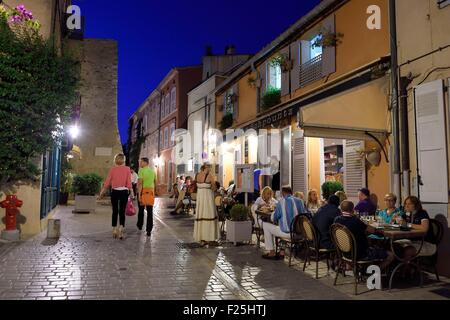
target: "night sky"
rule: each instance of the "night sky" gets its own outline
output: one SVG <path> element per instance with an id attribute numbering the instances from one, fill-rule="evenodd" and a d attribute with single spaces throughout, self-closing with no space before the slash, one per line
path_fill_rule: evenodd
<path id="1" fill-rule="evenodd" d="M 214 54 L 223 54 L 226 44 L 235 44 L 238 53 L 256 53 L 316 5 L 320 0 L 286 0 L 281 2 L 261 0 L 180 0 L 176 1 L 144 0 L 110 1 L 104 0 L 75 0 L 74 3 L 80 6 L 82 14 L 86 20 L 86 38 L 116 39 L 119 43 L 119 79 L 118 106 L 119 128 L 123 144 L 127 139 L 128 119 L 164 77 L 172 67 L 199 64 L 206 45 L 212 45 Z"/>

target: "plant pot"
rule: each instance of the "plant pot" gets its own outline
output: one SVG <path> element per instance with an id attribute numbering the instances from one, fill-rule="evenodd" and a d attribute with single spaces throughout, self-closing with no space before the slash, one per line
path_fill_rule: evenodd
<path id="1" fill-rule="evenodd" d="M 69 193 L 67 192 L 60 192 L 59 203 L 61 205 L 65 205 L 65 207 L 68 203 Z"/>
<path id="2" fill-rule="evenodd" d="M 95 196 L 76 195 L 75 198 L 75 208 L 74 213 L 84 213 L 89 214 L 87 213 L 95 212 L 96 204 L 96 196 Z"/>
<path id="3" fill-rule="evenodd" d="M 226 235 L 227 241 L 232 242 L 236 245 L 239 242 L 251 242 L 252 238 L 252 222 L 250 221 L 235 221 L 227 220 L 226 227 Z"/>

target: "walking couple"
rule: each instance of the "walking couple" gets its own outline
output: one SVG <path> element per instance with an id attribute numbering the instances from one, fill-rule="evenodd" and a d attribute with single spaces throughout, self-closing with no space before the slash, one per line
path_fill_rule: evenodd
<path id="1" fill-rule="evenodd" d="M 125 211 L 129 196 L 135 199 L 131 179 L 131 168 L 125 165 L 125 155 L 119 154 L 114 157 L 115 166 L 110 169 L 108 176 L 103 185 L 99 198 L 103 197 L 107 189 L 112 188 L 111 196 L 112 212 L 112 218 L 113 238 L 118 238 L 122 240 L 125 226 Z M 138 203 L 139 209 L 138 214 L 137 229 L 142 230 L 144 222 L 144 211 L 146 208 L 147 214 L 146 232 L 149 237 L 153 228 L 153 209 L 155 197 L 156 174 L 154 170 L 149 167 L 149 158 L 141 158 L 139 165 L 140 167 L 138 175 L 137 192 Z M 119 217 L 119 228 L 117 228 L 117 221 Z"/>

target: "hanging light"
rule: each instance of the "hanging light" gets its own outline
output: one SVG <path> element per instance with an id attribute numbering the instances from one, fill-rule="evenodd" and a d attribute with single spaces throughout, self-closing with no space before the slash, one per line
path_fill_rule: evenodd
<path id="1" fill-rule="evenodd" d="M 72 138 L 75 139 L 79 136 L 80 132 L 80 130 L 78 126 L 76 125 L 74 125 L 69 128 L 69 133 Z"/>

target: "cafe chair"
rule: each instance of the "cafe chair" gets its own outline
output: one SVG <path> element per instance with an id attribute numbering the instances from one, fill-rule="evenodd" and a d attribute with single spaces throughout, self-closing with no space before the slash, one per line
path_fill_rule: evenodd
<path id="1" fill-rule="evenodd" d="M 190 215 L 188 214 L 192 211 L 195 215 L 196 201 L 196 193 L 192 193 L 187 197 L 189 201 L 187 205 L 184 206 L 184 210 L 185 214 Z"/>
<path id="2" fill-rule="evenodd" d="M 356 255 L 357 246 L 355 238 L 348 228 L 340 224 L 333 224 L 331 227 L 331 234 L 333 242 L 335 245 L 338 258 L 338 264 L 334 284 L 336 287 L 339 274 L 341 271 L 345 276 L 345 265 L 349 263 L 352 267 L 353 273 L 355 279 L 354 286 L 354 294 L 357 295 L 357 287 L 359 282 L 363 277 L 363 272 L 368 266 L 382 262 L 382 260 L 357 260 L 357 253 Z"/>
<path id="3" fill-rule="evenodd" d="M 429 225 L 433 233 L 433 241 L 429 242 L 436 245 L 436 251 L 434 255 L 430 256 L 419 256 L 418 258 L 418 262 L 421 266 L 422 265 L 424 261 L 426 265 L 427 264 L 431 266 L 434 270 L 435 276 L 436 274 L 437 281 L 440 281 L 439 275 L 437 270 L 438 252 L 440 242 L 442 241 L 444 230 L 443 224 L 439 221 L 435 219 L 429 219 Z"/>
<path id="4" fill-rule="evenodd" d="M 305 242 L 306 246 L 305 254 L 304 259 L 303 271 L 305 271 L 307 262 L 311 260 L 311 254 L 313 254 L 315 259 L 316 265 L 316 274 L 315 278 L 318 279 L 318 269 L 320 258 L 326 256 L 327 268 L 328 273 L 330 269 L 330 263 L 331 255 L 337 251 L 334 249 L 321 249 L 320 244 L 315 227 L 314 226 L 309 218 L 305 216 L 299 216 L 298 222 L 298 227 L 301 235 Z"/>
<path id="5" fill-rule="evenodd" d="M 292 264 L 292 258 L 295 246 L 300 246 L 304 245 L 305 241 L 305 240 L 301 233 L 300 222 L 300 218 L 304 216 L 301 215 L 297 215 L 292 222 L 292 224 L 290 230 L 291 230 L 289 238 L 285 238 L 277 237 L 275 238 L 276 250 L 277 255 L 279 251 L 279 248 L 284 244 L 285 246 L 289 246 L 289 268 Z"/>

